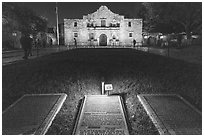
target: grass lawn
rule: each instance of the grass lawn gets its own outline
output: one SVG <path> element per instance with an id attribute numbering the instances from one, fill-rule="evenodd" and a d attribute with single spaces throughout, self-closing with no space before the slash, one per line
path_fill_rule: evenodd
<path id="1" fill-rule="evenodd" d="M 195 63 L 198 64 L 202 64 L 202 45 L 198 45 L 200 46 L 191 46 L 181 49 L 170 49 L 170 57 L 171 57 L 182 60 L 189 62 Z"/>
<path id="2" fill-rule="evenodd" d="M 68 96 L 62 108 L 56 117 L 47 133 L 48 134 L 71 134 L 74 127 L 74 123 L 81 99 L 86 95 L 99 95 L 101 92 L 101 82 L 103 79 L 107 83 L 112 83 L 114 88 L 111 94 L 119 94 L 123 97 L 130 125 L 130 134 L 159 134 L 147 115 L 137 98 L 137 94 L 146 93 L 175 93 L 179 94 L 196 106 L 200 111 L 202 107 L 202 66 L 198 64 L 194 64 L 143 52 L 130 49 L 76 49 L 41 57 L 31 60 L 24 60 L 18 63 L 5 66 L 3 66 L 2 73 L 2 96 L 3 110 L 24 94 L 37 93 L 66 93 Z"/>
<path id="3" fill-rule="evenodd" d="M 202 45 L 197 45 L 195 46 L 194 45 L 190 46 L 181 48 L 170 48 L 169 51 L 169 55 L 172 59 L 173 58 L 181 60 L 192 63 L 200 64 L 201 66 L 202 62 Z M 165 48 L 166 52 L 165 50 L 165 55 L 166 57 L 168 53 L 168 49 L 166 48 Z"/>

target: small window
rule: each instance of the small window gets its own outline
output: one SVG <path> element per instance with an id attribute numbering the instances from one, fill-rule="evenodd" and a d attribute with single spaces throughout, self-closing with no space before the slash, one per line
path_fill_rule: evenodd
<path id="1" fill-rule="evenodd" d="M 94 39 L 94 33 L 90 33 L 89 36 L 90 39 Z"/>
<path id="2" fill-rule="evenodd" d="M 87 27 L 90 27 L 90 23 L 87 23 Z"/>
<path id="3" fill-rule="evenodd" d="M 132 33 L 129 33 L 129 37 L 132 37 Z"/>
<path id="4" fill-rule="evenodd" d="M 74 27 L 77 27 L 77 22 L 74 22 Z"/>
<path id="5" fill-rule="evenodd" d="M 128 22 L 128 26 L 131 27 L 131 22 Z"/>
<path id="6" fill-rule="evenodd" d="M 78 37 L 78 33 L 74 33 L 74 37 Z"/>
<path id="7" fill-rule="evenodd" d="M 106 20 L 101 20 L 101 27 L 105 27 L 106 25 Z"/>

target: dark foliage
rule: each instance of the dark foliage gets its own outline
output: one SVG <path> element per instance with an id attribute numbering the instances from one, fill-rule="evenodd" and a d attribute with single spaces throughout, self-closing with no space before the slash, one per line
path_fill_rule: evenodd
<path id="1" fill-rule="evenodd" d="M 2 4 L 2 13 L 4 22 L 3 23 L 3 31 L 12 31 L 10 32 L 17 31 L 29 33 L 35 35 L 39 32 L 45 32 L 45 31 L 47 27 L 47 21 L 45 18 L 38 15 L 33 11 L 32 10 L 22 6 L 18 3 L 5 2 L 3 3 Z"/>
<path id="2" fill-rule="evenodd" d="M 152 3 L 143 3 L 143 7 L 140 11 L 140 15 L 144 20 L 144 26 L 145 30 L 149 32 L 154 31 L 167 33 L 165 32 L 186 32 L 188 38 L 190 38 L 191 34 L 191 32 L 201 34 L 202 14 L 202 3 L 200 2 L 156 2 Z M 168 27 L 172 29 L 165 29 Z M 161 27 L 164 26 L 166 27 Z"/>

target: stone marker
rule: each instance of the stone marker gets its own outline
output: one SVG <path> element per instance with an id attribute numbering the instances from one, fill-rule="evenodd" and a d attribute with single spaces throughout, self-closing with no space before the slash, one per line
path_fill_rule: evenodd
<path id="1" fill-rule="evenodd" d="M 122 100 L 120 96 L 116 96 L 96 95 L 90 95 L 85 97 L 78 116 L 78 117 L 76 121 L 74 130 L 73 134 L 80 135 L 128 135 L 129 133 L 126 120 L 126 116 Z"/>
<path id="2" fill-rule="evenodd" d="M 32 134 L 45 134 L 51 124 L 51 123 L 63 104 L 65 100 L 67 95 L 65 94 L 35 94 L 31 95 L 25 95 L 18 100 L 3 112 L 2 117 L 2 133 L 3 135 L 7 135 Z"/>
<path id="3" fill-rule="evenodd" d="M 148 114 L 157 128 L 160 134 L 189 135 L 198 134 L 196 135 L 201 135 L 202 133 L 202 113 L 194 107 L 188 102 L 185 99 L 178 95 L 172 94 L 140 94 L 142 95 L 138 95 L 138 97 Z"/>

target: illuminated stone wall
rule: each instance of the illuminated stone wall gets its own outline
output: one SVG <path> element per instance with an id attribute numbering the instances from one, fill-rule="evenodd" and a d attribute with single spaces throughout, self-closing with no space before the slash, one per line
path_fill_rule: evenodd
<path id="1" fill-rule="evenodd" d="M 102 6 L 95 12 L 82 17 L 84 18 L 82 19 L 64 19 L 64 23 L 65 45 L 74 45 L 74 38 L 76 39 L 77 43 L 77 45 L 89 45 L 100 46 L 100 44 L 106 42 L 107 45 L 124 46 L 132 46 L 133 40 L 134 39 L 139 43 L 137 44 L 141 44 L 142 40 L 142 19 L 128 19 L 124 18 L 124 16 L 111 12 L 106 6 Z M 100 37 L 100 36 L 105 34 L 105 38 Z"/>

